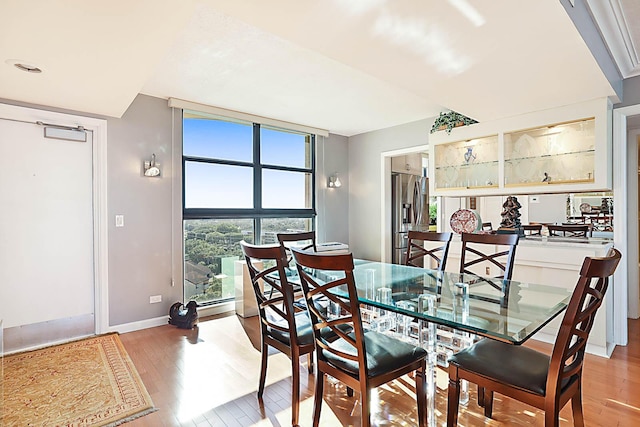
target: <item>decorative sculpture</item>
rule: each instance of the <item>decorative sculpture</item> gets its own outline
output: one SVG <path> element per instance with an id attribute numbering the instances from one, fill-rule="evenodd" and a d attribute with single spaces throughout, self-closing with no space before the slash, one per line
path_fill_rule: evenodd
<path id="1" fill-rule="evenodd" d="M 520 233 L 521 229 L 520 212 L 521 205 L 515 196 L 508 196 L 506 200 L 503 205 L 503 210 L 501 214 L 502 220 L 500 224 L 500 228 L 513 229 Z"/>
<path id="2" fill-rule="evenodd" d="M 473 147 L 467 147 L 467 150 L 464 155 L 465 162 L 468 164 L 476 159 L 476 155 L 473 152 Z"/>

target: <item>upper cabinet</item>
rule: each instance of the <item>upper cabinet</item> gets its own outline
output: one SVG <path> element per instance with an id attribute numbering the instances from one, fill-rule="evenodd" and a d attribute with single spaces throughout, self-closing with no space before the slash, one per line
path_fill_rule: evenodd
<path id="1" fill-rule="evenodd" d="M 609 191 L 612 187 L 611 104 L 606 98 L 593 101 L 495 121 L 454 128 L 450 134 L 439 132 L 430 135 L 430 145 L 431 195 L 465 196 L 598 191 Z"/>
<path id="2" fill-rule="evenodd" d="M 551 185 L 586 183 L 591 184 L 595 182 L 595 119 L 591 118 L 573 122 L 551 125 L 533 129 L 504 134 L 504 187 L 518 187 L 544 184 Z"/>
<path id="3" fill-rule="evenodd" d="M 499 158 L 498 135 L 491 135 L 486 137 L 473 138 L 473 139 L 435 145 L 433 150 L 435 161 L 434 176 L 436 189 L 450 191 L 463 191 L 469 189 L 475 190 L 480 189 L 499 188 Z"/>
<path id="4" fill-rule="evenodd" d="M 418 153 L 414 153 L 410 154 L 393 157 L 392 156 L 391 163 L 392 172 L 403 173 L 415 175 L 422 176 L 422 154 Z"/>

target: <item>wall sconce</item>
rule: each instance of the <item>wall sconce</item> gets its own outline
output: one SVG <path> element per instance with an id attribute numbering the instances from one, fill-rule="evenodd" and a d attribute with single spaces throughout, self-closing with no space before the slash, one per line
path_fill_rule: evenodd
<path id="1" fill-rule="evenodd" d="M 335 173 L 329 177 L 328 188 L 337 188 L 341 187 L 342 184 L 338 176 L 338 173 Z"/>
<path id="2" fill-rule="evenodd" d="M 160 171 L 159 166 L 160 166 L 155 160 L 155 154 L 152 154 L 151 161 L 145 161 L 144 164 L 144 176 L 149 177 L 159 177 L 160 175 Z"/>

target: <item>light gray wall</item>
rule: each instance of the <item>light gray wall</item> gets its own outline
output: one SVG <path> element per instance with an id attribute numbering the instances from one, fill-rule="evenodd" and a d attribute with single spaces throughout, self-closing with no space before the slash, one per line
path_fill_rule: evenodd
<path id="1" fill-rule="evenodd" d="M 171 179 L 172 175 L 172 113 L 164 100 L 143 95 L 139 95 L 120 119 L 98 116 L 81 112 L 48 107 L 1 99 L 0 102 L 45 110 L 107 119 L 107 199 L 109 223 L 108 229 L 109 325 L 113 326 L 155 318 L 167 315 L 169 306 L 174 302 L 182 300 L 181 280 L 176 280 L 176 285 L 172 286 L 171 248 L 172 216 Z M 143 178 L 142 173 L 142 162 L 149 159 L 154 152 L 162 170 L 161 178 Z M 125 228 L 115 228 L 115 214 L 124 214 Z M 162 303 L 149 304 L 150 295 L 162 295 Z M 174 277 L 181 277 L 181 270 L 174 268 Z"/>
<path id="2" fill-rule="evenodd" d="M 317 238 L 319 243 L 335 241 L 349 244 L 349 190 L 350 186 L 349 173 L 349 159 L 348 138 L 340 135 L 331 134 L 327 137 L 318 137 L 317 146 L 316 200 L 317 214 Z M 327 188 L 329 177 L 337 172 L 343 186 L 339 188 Z"/>
<path id="3" fill-rule="evenodd" d="M 349 160 L 349 246 L 355 257 L 373 260 L 381 260 L 381 207 L 383 203 L 381 199 L 381 153 L 394 150 L 428 144 L 429 130 L 435 118 L 430 118 L 389 128 L 366 133 L 350 137 L 348 146 Z"/>
<path id="4" fill-rule="evenodd" d="M 146 320 L 166 315 L 171 304 L 182 299 L 182 247 L 181 210 L 182 204 L 181 153 L 181 112 L 178 108 L 172 113 L 165 100 L 139 94 L 122 118 L 108 120 L 109 208 L 110 222 L 118 213 L 125 216 L 125 228 L 111 227 L 109 233 L 109 317 L 111 326 Z M 326 138 L 319 137 L 317 144 L 317 170 L 316 191 L 318 215 L 318 241 L 335 241 L 348 242 L 349 193 L 347 137 L 331 135 Z M 142 161 L 150 158 L 152 153 L 156 153 L 156 160 L 161 164 L 162 174 L 160 178 L 142 178 Z M 338 172 L 343 185 L 338 189 L 327 189 L 326 184 L 329 175 Z M 150 295 L 162 295 L 162 304 L 149 304 Z"/>
<path id="5" fill-rule="evenodd" d="M 142 95 L 138 95 L 121 119 L 108 119 L 108 213 L 110 222 L 108 235 L 109 291 L 109 325 L 113 326 L 167 315 L 171 304 L 182 299 L 182 288 L 180 279 L 172 287 L 172 176 L 172 112 L 165 100 Z M 162 170 L 159 178 L 143 177 L 143 160 L 149 160 L 154 152 Z M 124 215 L 124 228 L 115 228 L 115 215 Z M 153 295 L 162 295 L 162 303 L 150 304 L 148 298 Z"/>
<path id="6" fill-rule="evenodd" d="M 614 109 L 628 106 L 640 104 L 640 75 L 635 77 L 630 78 L 623 80 L 623 99 L 621 103 L 614 105 Z"/>

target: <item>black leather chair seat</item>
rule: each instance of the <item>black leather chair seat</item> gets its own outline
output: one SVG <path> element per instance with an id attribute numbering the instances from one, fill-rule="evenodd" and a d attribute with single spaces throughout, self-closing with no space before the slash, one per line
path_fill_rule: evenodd
<path id="1" fill-rule="evenodd" d="M 367 366 L 371 377 L 390 372 L 400 366 L 404 366 L 418 360 L 423 359 L 427 356 L 426 350 L 398 340 L 383 334 L 373 331 L 366 331 L 364 334 L 365 345 L 367 352 Z M 323 351 L 323 354 L 326 358 L 328 362 L 343 370 L 347 371 L 356 376 L 359 368 L 357 362 L 342 358 L 328 351 Z M 341 338 L 332 343 L 332 347 L 347 354 L 356 355 L 355 348 Z"/>
<path id="2" fill-rule="evenodd" d="M 295 321 L 298 338 L 300 345 L 309 345 L 313 343 L 314 339 L 311 323 L 307 311 L 295 313 Z M 269 334 L 274 338 L 290 346 L 290 333 L 272 328 L 268 328 Z M 274 323 L 285 328 L 289 328 L 286 320 L 282 319 L 281 321 Z"/>
<path id="3" fill-rule="evenodd" d="M 489 339 L 483 339 L 472 346 L 457 353 L 449 358 L 449 363 L 461 367 L 465 370 L 503 382 L 538 395 L 544 396 L 546 392 L 546 383 L 550 361 L 550 357 L 544 354 L 526 347 L 508 344 Z M 563 388 L 572 383 L 576 379 L 564 381 Z"/>
<path id="4" fill-rule="evenodd" d="M 300 345 L 312 344 L 314 339 L 310 319 L 307 312 L 302 312 L 296 313 L 295 317 L 297 333 Z M 290 346 L 290 337 L 289 333 L 272 328 L 268 328 L 270 335 L 277 340 Z M 338 336 L 329 328 L 324 328 L 321 332 L 327 339 L 332 340 Z M 344 324 L 337 327 L 346 334 L 351 333 L 353 329 L 352 329 L 351 325 Z M 275 323 L 283 327 L 287 328 L 287 324 L 285 320 Z"/>

